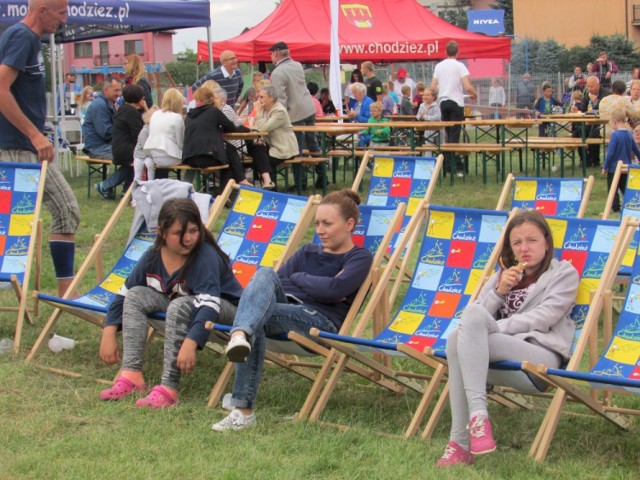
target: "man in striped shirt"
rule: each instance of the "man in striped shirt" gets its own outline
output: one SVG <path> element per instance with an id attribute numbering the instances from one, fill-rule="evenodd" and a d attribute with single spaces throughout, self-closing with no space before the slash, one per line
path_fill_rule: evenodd
<path id="1" fill-rule="evenodd" d="M 206 80 L 215 80 L 227 93 L 227 104 L 234 108 L 237 101 L 243 89 L 244 83 L 242 73 L 238 66 L 238 61 L 237 57 L 233 51 L 227 50 L 222 52 L 220 56 L 221 66 L 216 68 L 194 83 L 191 90 L 194 91 L 202 85 Z"/>

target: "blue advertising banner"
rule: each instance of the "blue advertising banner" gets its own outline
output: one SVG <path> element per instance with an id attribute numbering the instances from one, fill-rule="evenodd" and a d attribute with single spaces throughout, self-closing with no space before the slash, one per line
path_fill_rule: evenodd
<path id="1" fill-rule="evenodd" d="M 467 10 L 468 20 L 468 27 L 467 29 L 469 32 L 480 33 L 491 36 L 495 36 L 505 32 L 504 23 L 504 10 L 500 9 L 490 9 L 486 10 Z"/>

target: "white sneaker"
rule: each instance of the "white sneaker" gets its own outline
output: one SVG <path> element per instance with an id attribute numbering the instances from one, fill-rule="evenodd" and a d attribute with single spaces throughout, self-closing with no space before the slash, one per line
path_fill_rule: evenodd
<path id="1" fill-rule="evenodd" d="M 255 426 L 256 424 L 256 417 L 254 413 L 250 415 L 244 415 L 239 409 L 234 409 L 228 416 L 219 422 L 212 425 L 212 430 L 222 432 L 232 430 L 236 431 Z"/>
<path id="2" fill-rule="evenodd" d="M 464 173 L 460 172 L 458 172 L 457 175 L 458 178 L 462 178 L 464 177 Z"/>
<path id="3" fill-rule="evenodd" d="M 232 336 L 225 350 L 225 354 L 230 362 L 236 363 L 240 363 L 245 362 L 247 358 L 251 352 L 251 346 L 247 340 L 242 336 L 238 335 L 236 336 Z"/>

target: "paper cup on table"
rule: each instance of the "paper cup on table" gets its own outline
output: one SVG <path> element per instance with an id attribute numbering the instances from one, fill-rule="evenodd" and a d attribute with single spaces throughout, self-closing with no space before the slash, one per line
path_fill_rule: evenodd
<path id="1" fill-rule="evenodd" d="M 54 334 L 51 338 L 48 343 L 49 349 L 55 353 L 59 353 L 63 350 L 69 350 L 75 348 L 76 341 L 72 339 L 60 336 Z"/>

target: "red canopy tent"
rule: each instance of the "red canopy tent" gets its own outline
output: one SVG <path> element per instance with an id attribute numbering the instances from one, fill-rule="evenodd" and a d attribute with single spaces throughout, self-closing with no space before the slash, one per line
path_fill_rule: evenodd
<path id="1" fill-rule="evenodd" d="M 446 58 L 445 46 L 451 40 L 456 40 L 460 47 L 459 59 L 488 58 L 511 59 L 510 40 L 506 38 L 489 37 L 465 31 L 450 24 L 413 0 L 357 0 L 340 0 L 339 31 L 341 63 L 353 63 L 368 60 L 378 63 L 405 61 L 428 61 Z M 268 48 L 280 41 L 286 42 L 294 59 L 304 63 L 328 63 L 330 56 L 330 0 L 285 0 L 269 16 L 256 26 L 238 36 L 228 40 L 213 43 L 214 58 L 218 58 L 223 50 L 233 50 L 240 61 L 254 63 L 271 60 Z M 208 61 L 207 41 L 198 41 L 198 61 Z"/>

